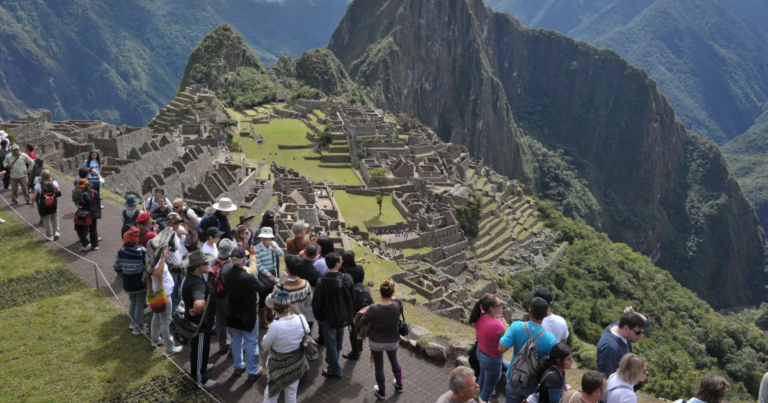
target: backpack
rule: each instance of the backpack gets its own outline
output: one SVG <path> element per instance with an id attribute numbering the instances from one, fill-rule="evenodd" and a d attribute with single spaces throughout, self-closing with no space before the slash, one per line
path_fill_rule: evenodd
<path id="1" fill-rule="evenodd" d="M 199 223 L 196 228 L 197 236 L 198 234 L 198 239 L 202 242 L 207 242 L 206 225 L 210 219 L 216 220 L 216 228 L 221 229 L 219 220 L 212 213 L 211 215 L 205 216 Z"/>
<path id="2" fill-rule="evenodd" d="M 136 209 L 133 216 L 129 218 L 125 209 L 122 213 L 123 220 L 123 224 L 121 230 L 121 236 L 123 236 L 131 227 L 135 226 L 136 218 L 137 220 L 139 213 L 140 215 L 140 210 Z"/>
<path id="3" fill-rule="evenodd" d="M 55 211 L 57 206 L 56 199 L 56 189 L 52 183 L 43 183 L 41 185 L 40 206 L 50 211 Z"/>
<path id="4" fill-rule="evenodd" d="M 72 200 L 76 206 L 77 204 L 78 206 L 83 189 L 79 188 L 76 188 L 72 190 Z"/>
<path id="5" fill-rule="evenodd" d="M 365 307 L 369 305 L 371 300 L 371 296 L 369 288 L 363 283 L 355 283 L 353 289 L 353 293 L 354 311 L 356 312 Z"/>
<path id="6" fill-rule="evenodd" d="M 532 338 L 528 326 L 527 321 L 523 325 L 528 338 L 526 342 L 516 354 L 514 361 L 510 364 L 510 374 L 509 379 L 513 384 L 524 387 L 532 387 L 538 385 L 538 380 L 535 376 L 538 370 L 539 364 L 539 359 L 537 347 L 535 341 L 546 332 L 543 328 L 536 336 Z"/>
<path id="7" fill-rule="evenodd" d="M 191 209 L 197 216 L 198 217 L 204 217 L 205 215 L 205 210 L 201 207 L 195 204 L 189 203 L 187 205 L 187 209 L 184 210 L 184 214 L 186 218 L 187 214 L 187 211 Z"/>
<path id="8" fill-rule="evenodd" d="M 223 273 L 225 268 L 227 269 L 232 266 L 231 261 L 228 261 L 217 258 L 212 265 L 208 275 L 208 280 L 209 284 L 214 291 L 215 295 L 217 299 L 222 299 L 227 297 L 227 293 L 223 279 Z"/>

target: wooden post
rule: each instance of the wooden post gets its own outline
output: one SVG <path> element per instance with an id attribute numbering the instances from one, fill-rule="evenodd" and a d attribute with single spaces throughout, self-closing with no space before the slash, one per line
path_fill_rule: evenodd
<path id="1" fill-rule="evenodd" d="M 98 268 L 94 262 L 95 285 L 95 287 L 98 291 L 99 287 Z"/>

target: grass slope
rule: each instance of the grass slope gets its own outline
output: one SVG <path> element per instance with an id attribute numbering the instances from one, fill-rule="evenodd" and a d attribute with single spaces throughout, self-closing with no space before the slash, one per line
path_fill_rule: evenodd
<path id="1" fill-rule="evenodd" d="M 395 207 L 392 201 L 392 196 L 385 196 L 382 205 L 382 214 L 379 215 L 378 206 L 374 196 L 366 196 L 351 194 L 345 191 L 335 190 L 334 197 L 339 207 L 346 222 L 346 226 L 349 228 L 356 225 L 363 231 L 368 231 L 367 226 L 371 227 L 393 225 L 406 220 Z"/>

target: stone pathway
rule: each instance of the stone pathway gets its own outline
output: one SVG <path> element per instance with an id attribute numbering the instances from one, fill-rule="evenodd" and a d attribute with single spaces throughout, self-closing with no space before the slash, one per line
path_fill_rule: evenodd
<path id="1" fill-rule="evenodd" d="M 61 179 L 59 183 L 63 196 L 59 201 L 60 228 L 61 238 L 51 248 L 69 264 L 71 268 L 92 285 L 97 285 L 109 297 L 117 296 L 116 301 L 124 311 L 128 304 L 128 297 L 122 290 L 122 283 L 112 268 L 115 253 L 121 246 L 120 230 L 122 206 L 104 199 L 103 219 L 99 220 L 100 250 L 81 253 L 88 261 L 81 259 L 77 251 L 80 245 L 72 223 L 75 211 L 69 196 L 73 187 L 71 180 Z M 319 374 L 324 366 L 324 351 L 319 360 L 310 363 L 310 371 L 300 385 L 298 401 L 318 403 L 327 402 L 373 402 L 378 401 L 372 393 L 372 388 L 375 383 L 372 365 L 367 358 L 357 361 L 340 360 L 345 376 L 338 380 L 324 378 Z M 405 393 L 396 395 L 391 385 L 392 376 L 389 364 L 385 363 L 388 384 L 387 401 L 410 403 L 432 403 L 447 390 L 448 376 L 454 365 L 433 362 L 415 354 L 410 350 L 400 348 L 399 358 L 404 374 Z M 219 352 L 215 336 L 212 342 L 210 361 L 215 366 L 209 376 L 221 384 L 212 392 L 221 402 L 262 402 L 267 377 L 262 377 L 256 384 L 246 383 L 246 376 L 234 377 L 231 358 Z M 44 232 L 36 211 L 23 204 L 15 207 L 23 218 L 43 232 L 38 234 L 42 239 Z M 184 351 L 174 359 L 182 368 L 189 369 L 188 352 Z M 97 278 L 92 261 L 96 263 L 104 277 Z M 0 190 L 2 196 L 10 203 L 10 191 Z M 6 211 L 10 210 L 9 206 L 0 200 L 0 208 Z M 348 339 L 345 338 L 344 352 L 350 351 Z M 126 314 L 126 337 L 133 337 L 127 330 L 129 321 Z M 262 364 L 266 359 L 266 354 L 261 354 Z M 146 314 L 147 324 L 152 315 Z"/>

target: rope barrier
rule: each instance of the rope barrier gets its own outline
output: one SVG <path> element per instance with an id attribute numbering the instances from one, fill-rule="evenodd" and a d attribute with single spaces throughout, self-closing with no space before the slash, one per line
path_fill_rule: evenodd
<path id="1" fill-rule="evenodd" d="M 97 263 L 73 251 L 62 245 L 57 241 L 50 241 L 72 255 L 86 262 L 94 264 L 94 272 L 96 285 L 95 289 L 99 290 L 99 275 L 103 278 L 104 282 L 114 297 L 118 305 L 125 315 L 129 316 L 128 311 L 110 284 L 108 280 Z M 187 371 L 183 369 L 170 357 L 163 353 L 162 355 L 166 358 L 188 378 L 194 383 L 214 401 L 218 403 L 222 403 L 215 396 L 196 382 Z M 41 234 L 44 238 L 48 239 L 45 234 L 31 223 L 18 211 L 14 208 L 2 194 L 0 194 L 0 199 L 25 223 L 35 231 Z M 142 331 L 141 334 L 151 343 L 151 337 Z M 133 323 L 143 329 L 145 324 L 140 324 Z"/>

